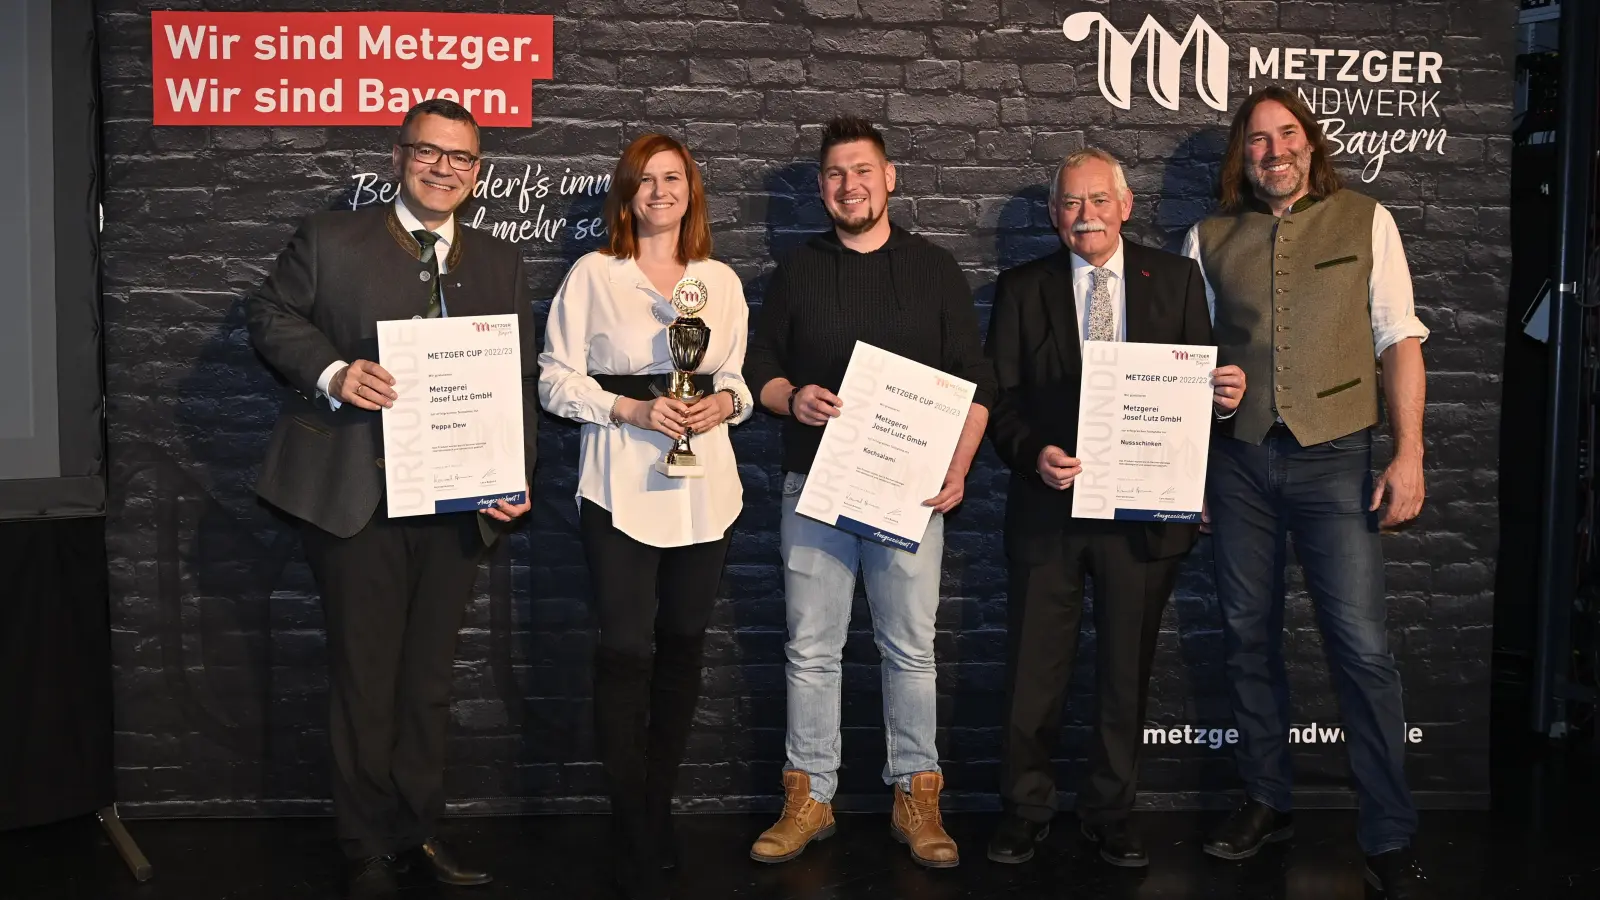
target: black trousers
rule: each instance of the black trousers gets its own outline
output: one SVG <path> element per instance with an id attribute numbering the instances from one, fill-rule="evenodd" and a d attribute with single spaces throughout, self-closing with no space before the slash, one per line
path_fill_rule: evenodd
<path id="1" fill-rule="evenodd" d="M 714 541 L 666 549 L 641 543 L 615 528 L 609 511 L 585 499 L 580 506 L 580 535 L 590 573 L 600 649 L 649 660 L 654 636 L 698 637 L 705 631 L 715 602 L 731 534 Z"/>
<path id="2" fill-rule="evenodd" d="M 1069 689 L 1076 654 L 1086 577 L 1094 578 L 1097 703 L 1094 732 L 1088 750 L 1089 775 L 1077 794 L 1077 814 L 1088 824 L 1104 824 L 1127 817 L 1135 799 L 1137 766 L 1149 679 L 1163 609 L 1173 589 L 1183 556 L 1154 560 L 1144 558 L 1141 525 L 1109 522 L 1102 532 L 1063 534 L 1058 552 L 1045 553 L 1041 559 L 1011 560 L 1008 614 L 1008 692 L 1001 780 L 1002 800 L 1007 810 L 1032 821 L 1048 821 L 1056 812 L 1057 798 L 1053 758 L 1060 732 L 1062 708 Z"/>
<path id="3" fill-rule="evenodd" d="M 670 815 L 680 764 L 685 754 L 701 682 L 704 634 L 715 602 L 731 535 L 685 547 L 660 548 L 642 543 L 617 530 L 608 511 L 585 499 L 580 507 L 580 532 L 590 572 L 599 637 L 594 669 L 595 746 L 608 783 L 620 871 L 659 872 L 660 856 L 672 854 Z"/>
<path id="4" fill-rule="evenodd" d="M 339 841 L 351 859 L 397 853 L 419 845 L 429 836 L 444 807 L 443 775 L 450 692 L 458 633 L 484 548 L 473 512 L 389 519 L 383 506 L 357 535 L 343 539 L 306 524 L 302 530 L 306 554 L 321 594 L 326 622 L 330 672 L 330 736 L 334 763 L 333 794 Z"/>

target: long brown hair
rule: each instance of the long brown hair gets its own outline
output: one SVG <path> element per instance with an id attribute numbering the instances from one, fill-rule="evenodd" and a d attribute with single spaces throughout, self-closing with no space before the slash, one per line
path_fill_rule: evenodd
<path id="1" fill-rule="evenodd" d="M 1241 212 L 1253 195 L 1253 187 L 1247 176 L 1246 146 L 1250 118 L 1261 102 L 1272 101 L 1284 106 L 1298 121 L 1312 150 L 1308 182 L 1308 194 L 1321 199 L 1341 189 L 1341 181 L 1331 164 L 1326 137 L 1310 110 L 1297 94 L 1281 86 L 1274 85 L 1259 89 L 1247 97 L 1233 118 L 1219 176 L 1218 201 L 1224 213 Z"/>
<path id="2" fill-rule="evenodd" d="M 712 251 L 712 241 L 702 180 L 698 168 L 686 147 L 674 138 L 650 132 L 635 139 L 619 158 L 603 208 L 603 214 L 608 231 L 609 245 L 603 252 L 618 258 L 632 258 L 638 255 L 638 246 L 631 204 L 640 187 L 645 166 L 656 153 L 673 150 L 682 158 L 689 191 L 688 205 L 680 224 L 677 259 L 681 263 L 709 258 Z"/>

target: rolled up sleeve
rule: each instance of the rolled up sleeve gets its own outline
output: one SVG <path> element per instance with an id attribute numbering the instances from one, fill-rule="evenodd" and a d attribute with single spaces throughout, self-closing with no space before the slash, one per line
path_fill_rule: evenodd
<path id="1" fill-rule="evenodd" d="M 1376 355 L 1380 357 L 1390 347 L 1411 337 L 1425 342 L 1430 332 L 1416 315 L 1412 282 L 1398 229 L 1391 213 L 1380 204 L 1375 208 L 1372 230 L 1372 246 L 1373 262 L 1369 283 L 1370 317 Z"/>

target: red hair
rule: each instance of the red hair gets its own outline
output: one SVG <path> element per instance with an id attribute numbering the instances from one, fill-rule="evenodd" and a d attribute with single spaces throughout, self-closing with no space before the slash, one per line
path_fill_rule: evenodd
<path id="1" fill-rule="evenodd" d="M 712 238 L 707 214 L 703 184 L 698 168 L 686 147 L 674 138 L 656 132 L 640 136 L 631 143 L 618 160 L 604 205 L 603 214 L 608 231 L 609 245 L 603 252 L 618 258 L 632 258 L 638 256 L 638 246 L 631 204 L 640 187 L 645 167 L 656 154 L 665 151 L 674 151 L 681 157 L 689 190 L 688 206 L 681 221 L 676 259 L 682 263 L 709 258 L 712 251 Z"/>

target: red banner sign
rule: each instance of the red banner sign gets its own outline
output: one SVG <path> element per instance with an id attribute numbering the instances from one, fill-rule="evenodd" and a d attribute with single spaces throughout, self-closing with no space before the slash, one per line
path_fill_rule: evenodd
<path id="1" fill-rule="evenodd" d="M 231 13 L 160 11 L 152 12 L 154 125 L 394 125 L 415 104 L 432 97 L 453 100 L 470 109 L 482 126 L 528 126 L 532 119 L 532 81 L 552 78 L 553 18 L 547 15 L 408 13 Z"/>

